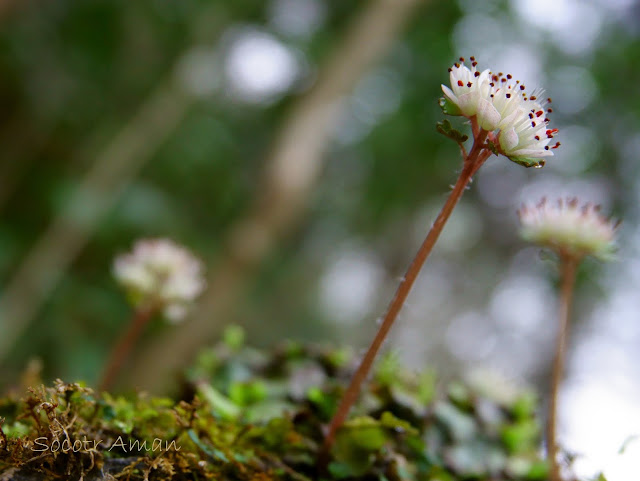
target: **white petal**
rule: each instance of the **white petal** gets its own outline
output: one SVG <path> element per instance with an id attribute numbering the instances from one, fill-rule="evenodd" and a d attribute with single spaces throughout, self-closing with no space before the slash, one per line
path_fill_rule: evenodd
<path id="1" fill-rule="evenodd" d="M 507 153 L 511 157 L 520 157 L 539 158 L 552 156 L 554 155 L 551 150 L 537 149 L 520 149 L 515 151 Z"/>
<path id="2" fill-rule="evenodd" d="M 496 129 L 501 119 L 501 116 L 497 109 L 487 100 L 483 98 L 479 98 L 477 104 L 477 116 L 478 122 L 481 128 L 488 131 L 492 131 Z"/>
<path id="3" fill-rule="evenodd" d="M 458 99 L 456 95 L 455 95 L 453 91 L 443 84 L 441 86 L 443 92 L 445 96 L 455 104 L 458 105 Z"/>
<path id="4" fill-rule="evenodd" d="M 473 91 L 463 94 L 458 97 L 458 105 L 460 109 L 465 116 L 469 117 L 477 113 L 478 103 L 478 98 L 479 96 L 477 92 Z"/>
<path id="5" fill-rule="evenodd" d="M 510 128 L 518 121 L 520 116 L 524 113 L 521 109 L 515 109 L 512 113 L 503 118 L 499 125 L 499 127 L 501 130 Z"/>
<path id="6" fill-rule="evenodd" d="M 501 149 L 505 152 L 509 152 L 509 151 L 517 146 L 518 142 L 518 136 L 514 128 L 509 129 L 501 131 L 499 137 L 499 141 Z"/>

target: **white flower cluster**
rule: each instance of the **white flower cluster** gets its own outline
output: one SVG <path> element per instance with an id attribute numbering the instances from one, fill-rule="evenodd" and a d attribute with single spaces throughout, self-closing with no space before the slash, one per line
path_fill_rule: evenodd
<path id="1" fill-rule="evenodd" d="M 548 129 L 549 120 L 547 116 L 553 110 L 546 105 L 551 102 L 550 98 L 542 100 L 543 91 L 536 91 L 528 96 L 525 86 L 518 81 L 513 81 L 511 74 L 493 74 L 490 70 L 478 71 L 475 58 L 471 57 L 471 68 L 466 67 L 463 57 L 449 69 L 451 88 L 441 85 L 445 96 L 442 105 L 446 114 L 475 118 L 480 128 L 497 136 L 496 148 L 499 152 L 515 162 L 528 166 L 544 166 L 544 157 L 553 155 L 552 150 L 558 147 L 560 143 L 550 144 L 558 129 Z"/>
<path id="2" fill-rule="evenodd" d="M 155 307 L 162 310 L 163 315 L 170 321 L 177 322 L 184 318 L 191 304 L 204 288 L 205 282 L 202 273 L 202 265 L 190 252 L 167 239 L 145 239 L 136 242 L 131 253 L 123 254 L 116 257 L 113 268 L 114 275 L 117 280 L 126 290 L 135 307 Z"/>
<path id="3" fill-rule="evenodd" d="M 559 198 L 555 203 L 551 203 L 544 199 L 534 206 L 525 205 L 518 212 L 521 224 L 521 236 L 527 240 L 579 258 L 587 255 L 591 255 L 605 260 L 611 257 L 615 249 L 615 232 L 618 225 L 600 214 L 600 207 L 590 203 L 581 205 L 576 198 L 563 200 Z"/>

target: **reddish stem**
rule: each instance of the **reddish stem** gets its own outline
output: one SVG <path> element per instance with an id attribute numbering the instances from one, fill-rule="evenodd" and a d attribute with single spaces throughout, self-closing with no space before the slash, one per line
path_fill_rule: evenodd
<path id="1" fill-rule="evenodd" d="M 344 394 L 331 422 L 320 453 L 320 464 L 326 463 L 337 431 L 345 421 L 351 408 L 359 396 L 362 384 L 368 376 L 376 356 L 398 315 L 424 263 L 431 252 L 444 226 L 473 176 L 478 169 L 492 153 L 484 149 L 487 132 L 482 130 L 475 136 L 473 147 L 464 161 L 464 165 L 457 181 L 440 212 L 408 269 L 391 302 L 375 337 L 367 351 Z M 472 119 L 472 125 L 475 125 L 475 119 Z"/>
<path id="2" fill-rule="evenodd" d="M 550 481 L 562 481 L 561 472 L 558 457 L 557 424 L 557 415 L 559 388 L 563 375 L 569 330 L 571 309 L 578 259 L 570 255 L 561 254 L 561 267 L 562 273 L 559 318 L 559 329 L 556 341 L 556 351 L 553 366 L 547 428 L 547 454 L 550 464 Z"/>
<path id="3" fill-rule="evenodd" d="M 105 391 L 111 388 L 126 359 L 130 354 L 132 348 L 140 336 L 144 328 L 158 311 L 158 306 L 151 306 L 146 308 L 142 308 L 135 312 L 127 329 L 120 338 L 112 350 L 101 379 L 99 386 L 99 391 Z"/>

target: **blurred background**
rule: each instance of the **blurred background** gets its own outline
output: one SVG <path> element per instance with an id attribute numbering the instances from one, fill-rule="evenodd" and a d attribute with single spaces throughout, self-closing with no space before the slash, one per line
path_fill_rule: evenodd
<path id="1" fill-rule="evenodd" d="M 476 55 L 481 67 L 511 73 L 531 87 L 542 86 L 554 100 L 552 122 L 563 145 L 543 170 L 527 170 L 502 158 L 489 159 L 454 213 L 395 326 L 388 346 L 415 368 L 435 367 L 442 377 L 502 378 L 546 392 L 556 326 L 555 265 L 537 249 L 518 240 L 516 207 L 549 196 L 578 195 L 622 219 L 618 261 L 608 265 L 587 261 L 580 272 L 567 376 L 562 392 L 561 441 L 578 456 L 575 467 L 584 475 L 603 468 L 611 481 L 636 480 L 640 467 L 640 442 L 626 439 L 640 434 L 640 88 L 640 5 L 633 0 L 382 0 L 345 2 L 338 0 L 88 0 L 1 0 L 0 11 L 0 388 L 15 384 L 31 360 L 41 359 L 46 381 L 58 377 L 95 383 L 108 351 L 130 316 L 130 309 L 111 275 L 112 258 L 141 237 L 169 237 L 193 250 L 206 263 L 209 289 L 190 319 L 178 327 L 154 324 L 146 335 L 120 388 L 139 387 L 160 393 L 175 389 L 174 374 L 231 322 L 245 326 L 251 343 L 267 347 L 285 338 L 366 347 L 391 296 L 456 177 L 460 164 L 457 146 L 435 132 L 441 83 L 448 82 L 447 68 L 460 56 Z"/>

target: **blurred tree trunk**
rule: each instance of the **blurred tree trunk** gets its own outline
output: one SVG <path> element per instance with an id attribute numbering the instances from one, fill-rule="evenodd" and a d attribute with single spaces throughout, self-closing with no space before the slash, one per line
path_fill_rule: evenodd
<path id="1" fill-rule="evenodd" d="M 0 295 L 0 363 L 15 342 L 28 327 L 72 263 L 82 251 L 102 220 L 129 184 L 179 124 L 196 98 L 182 88 L 176 80 L 176 71 L 182 56 L 177 59 L 176 67 L 162 79 L 133 116 L 122 127 L 102 151 L 95 155 L 95 160 L 66 203 L 29 250 Z M 192 34 L 200 43 L 205 29 L 209 40 L 218 34 L 224 24 L 223 16 L 213 7 L 193 21 Z"/>
<path id="2" fill-rule="evenodd" d="M 345 35 L 321 70 L 317 83 L 295 106 L 281 128 L 271 153 L 266 160 L 262 186 L 248 215 L 231 228 L 226 240 L 226 256 L 217 263 L 219 267 L 210 277 L 208 289 L 196 314 L 177 329 L 172 329 L 154 340 L 140 352 L 128 379 L 128 384 L 158 392 L 174 381 L 172 373 L 189 363 L 197 349 L 214 339 L 224 323 L 229 319 L 248 279 L 279 240 L 294 228 L 304 211 L 323 166 L 323 154 L 334 132 L 336 123 L 346 98 L 358 82 L 389 49 L 422 0 L 373 0 L 354 20 Z"/>

